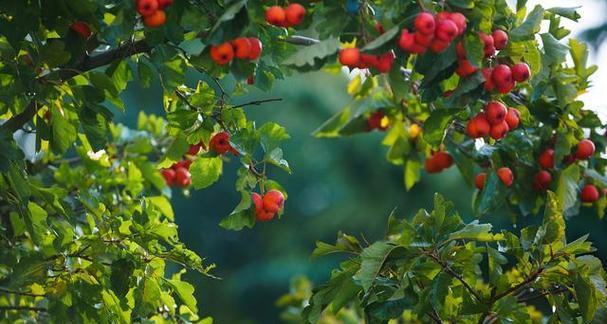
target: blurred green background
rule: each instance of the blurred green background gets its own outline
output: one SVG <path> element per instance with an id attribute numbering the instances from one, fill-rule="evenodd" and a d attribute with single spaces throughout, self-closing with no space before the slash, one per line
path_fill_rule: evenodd
<path id="1" fill-rule="evenodd" d="M 398 216 L 409 217 L 419 208 L 430 208 L 433 192 L 438 191 L 454 202 L 466 220 L 472 220 L 471 205 L 472 189 L 464 183 L 455 167 L 437 175 L 424 175 L 422 181 L 409 192 L 404 191 L 402 168 L 388 164 L 385 158 L 386 148 L 381 146 L 382 133 L 373 133 L 338 139 L 316 139 L 310 135 L 314 129 L 349 102 L 350 98 L 345 90 L 348 81 L 346 76 L 317 72 L 279 80 L 270 94 L 251 89 L 248 95 L 232 98 L 235 104 L 255 99 L 282 97 L 284 101 L 245 108 L 248 116 L 260 124 L 271 120 L 285 126 L 292 138 L 284 144 L 285 156 L 291 165 L 294 174 L 288 175 L 273 167 L 269 176 L 278 181 L 287 189 L 289 196 L 282 220 L 258 225 L 240 232 L 232 232 L 221 229 L 218 225 L 220 219 L 231 211 L 240 198 L 234 187 L 237 159 L 225 164 L 224 174 L 220 181 L 207 190 L 195 192 L 188 198 L 175 189 L 173 200 L 181 239 L 192 249 L 219 267 L 213 272 L 223 280 L 216 280 L 189 273 L 187 279 L 195 285 L 201 313 L 215 318 L 216 323 L 278 323 L 279 310 L 274 305 L 275 299 L 288 291 L 289 279 L 294 275 L 305 274 L 318 284 L 328 278 L 331 269 L 339 263 L 340 257 L 328 257 L 311 261 L 309 256 L 317 240 L 333 241 L 337 232 L 341 230 L 354 235 L 363 236 L 370 242 L 382 238 L 390 211 L 396 208 Z M 139 108 L 147 112 L 162 115 L 161 90 L 157 83 L 147 90 L 132 82 L 124 99 L 129 111 L 115 119 L 134 127 Z M 596 218 L 593 211 L 586 211 L 569 223 L 569 233 L 573 238 L 589 231 L 601 251 L 607 251 L 607 239 L 603 234 L 607 226 Z M 495 214 L 488 220 L 498 227 L 512 229 L 509 216 Z M 201 75 L 193 73 L 187 77 L 193 87 Z M 524 221 L 531 223 L 537 221 L 538 217 Z"/>

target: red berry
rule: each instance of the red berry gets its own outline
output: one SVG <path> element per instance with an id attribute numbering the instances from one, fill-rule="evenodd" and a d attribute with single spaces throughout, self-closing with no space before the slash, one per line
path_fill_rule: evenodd
<path id="1" fill-rule="evenodd" d="M 508 108 L 507 115 L 506 113 L 505 120 L 509 126 L 509 130 L 512 130 L 517 128 L 519 124 L 520 120 L 520 113 L 517 109 L 513 108 Z"/>
<path id="2" fill-rule="evenodd" d="M 435 22 L 434 18 L 431 14 L 426 12 L 422 12 L 417 15 L 414 23 L 416 31 L 426 35 L 433 34 L 435 30 Z"/>
<path id="3" fill-rule="evenodd" d="M 435 161 L 435 162 L 440 169 L 441 170 L 451 167 L 453 163 L 453 158 L 448 152 L 440 151 L 436 153 L 435 153 L 433 157 L 432 157 Z"/>
<path id="4" fill-rule="evenodd" d="M 261 54 L 263 46 L 261 42 L 258 38 L 253 37 L 249 37 L 251 38 L 248 38 L 250 45 L 250 49 L 248 59 L 251 60 L 256 60 Z"/>
<path id="5" fill-rule="evenodd" d="M 376 21 L 375 26 L 376 31 L 381 35 L 385 33 L 385 30 L 382 24 L 378 21 Z"/>
<path id="6" fill-rule="evenodd" d="M 518 82 L 524 82 L 528 80 L 530 76 L 530 70 L 529 66 L 525 63 L 518 63 L 513 66 L 511 70 L 513 79 Z"/>
<path id="7" fill-rule="evenodd" d="M 293 26 L 297 25 L 301 23 L 305 17 L 306 13 L 306 9 L 300 4 L 296 3 L 292 3 L 286 8 L 285 12 L 286 20 L 289 24 L 289 25 Z"/>
<path id="8" fill-rule="evenodd" d="M 552 176 L 549 172 L 544 170 L 540 170 L 539 172 L 534 175 L 533 189 L 537 191 L 541 191 L 546 190 L 549 186 L 552 180 Z"/>
<path id="9" fill-rule="evenodd" d="M 589 203 L 597 201 L 599 198 L 599 193 L 597 189 L 594 185 L 590 184 L 586 184 L 582 190 L 581 195 L 581 199 L 583 202 L 587 202 Z"/>
<path id="10" fill-rule="evenodd" d="M 233 59 L 234 55 L 234 50 L 231 44 L 226 42 L 215 46 L 216 45 L 211 46 L 210 54 L 212 59 L 216 64 L 220 65 L 224 65 L 229 63 Z"/>
<path id="11" fill-rule="evenodd" d="M 138 0 L 137 3 L 137 10 L 141 16 L 146 17 L 150 16 L 156 13 L 156 12 L 159 8 L 159 5 L 157 0 Z"/>
<path id="12" fill-rule="evenodd" d="M 415 43 L 414 34 L 409 33 L 407 29 L 402 29 L 400 37 L 398 43 L 399 47 L 403 50 L 408 52 L 412 52 L 410 50 L 413 46 Z"/>
<path id="13" fill-rule="evenodd" d="M 482 190 L 484 187 L 486 180 L 486 176 L 487 176 L 485 172 L 481 172 L 483 173 L 479 173 L 475 178 L 475 185 L 478 190 Z"/>
<path id="14" fill-rule="evenodd" d="M 552 149 L 546 149 L 539 155 L 538 159 L 538 163 L 541 167 L 545 169 L 549 169 L 553 168 L 555 164 L 554 159 L 555 151 Z"/>
<path id="15" fill-rule="evenodd" d="M 174 180 L 175 176 L 175 171 L 172 169 L 162 169 L 161 172 L 161 174 L 165 180 L 165 183 L 169 186 L 173 185 Z"/>
<path id="16" fill-rule="evenodd" d="M 491 77 L 494 83 L 498 90 L 502 87 L 506 87 L 513 83 L 512 72 L 509 66 L 503 64 L 499 64 L 493 68 Z"/>
<path id="17" fill-rule="evenodd" d="M 496 101 L 490 101 L 484 108 L 485 113 L 488 121 L 492 125 L 500 123 L 503 121 L 507 113 L 507 109 L 505 105 L 500 102 Z"/>
<path id="18" fill-rule="evenodd" d="M 382 121 L 385 116 L 385 114 L 384 113 L 380 111 L 376 111 L 367 118 L 367 125 L 369 130 L 377 129 L 382 130 L 386 130 L 388 127 L 388 125 L 382 125 Z"/>
<path id="19" fill-rule="evenodd" d="M 184 168 L 189 170 L 190 166 L 191 166 L 192 162 L 191 160 L 182 160 L 175 163 L 170 167 L 174 170 L 175 170 L 179 168 Z"/>
<path id="20" fill-rule="evenodd" d="M 508 124 L 504 119 L 503 121 L 497 124 L 493 124 L 491 127 L 490 134 L 491 138 L 497 140 L 501 139 L 505 137 L 509 130 L 509 128 Z"/>
<path id="21" fill-rule="evenodd" d="M 269 24 L 277 26 L 284 26 L 286 22 L 286 13 L 284 9 L 282 7 L 278 6 L 272 6 L 266 10 L 266 20 Z"/>
<path id="22" fill-rule="evenodd" d="M 203 146 L 203 144 L 201 143 L 197 144 L 194 144 L 190 145 L 187 154 L 190 155 L 197 155 L 200 151 Z"/>
<path id="23" fill-rule="evenodd" d="M 259 194 L 254 192 L 253 194 L 252 192 L 252 200 L 256 211 L 260 211 L 263 210 L 263 202 L 262 198 Z"/>
<path id="24" fill-rule="evenodd" d="M 89 39 L 92 34 L 91 30 L 87 23 L 82 21 L 79 21 L 75 22 L 70 25 L 70 29 L 71 29 L 77 33 L 84 39 Z"/>
<path id="25" fill-rule="evenodd" d="M 587 139 L 583 139 L 583 140 L 579 142 L 577 148 L 576 153 L 575 155 L 577 159 L 583 160 L 587 159 L 594 154 L 595 150 L 595 146 L 593 142 L 591 140 Z"/>
<path id="26" fill-rule="evenodd" d="M 219 132 L 212 137 L 209 143 L 209 145 L 210 149 L 221 155 L 225 154 L 228 152 L 233 150 L 229 141 L 230 139 L 230 135 L 226 132 Z"/>
<path id="27" fill-rule="evenodd" d="M 497 50 L 500 50 L 505 49 L 508 43 L 508 37 L 507 33 L 502 30 L 497 29 L 493 31 L 492 37 L 494 42 L 494 45 Z"/>
<path id="28" fill-rule="evenodd" d="M 158 5 L 160 9 L 163 9 L 173 4 L 173 0 L 156 0 L 158 1 Z"/>
<path id="29" fill-rule="evenodd" d="M 480 113 L 469 121 L 467 127 L 467 132 L 470 137 L 475 138 L 485 137 L 485 136 L 489 135 L 491 126 L 484 113 Z"/>
<path id="30" fill-rule="evenodd" d="M 455 13 L 450 13 L 449 19 L 455 23 L 458 29 L 458 35 L 462 35 L 465 31 L 467 27 L 466 18 L 464 15 L 458 12 L 453 12 Z"/>
<path id="31" fill-rule="evenodd" d="M 421 33 L 418 31 L 414 32 L 414 37 L 415 43 L 424 47 L 429 47 L 434 39 L 434 35 L 432 34 L 425 34 Z"/>
<path id="32" fill-rule="evenodd" d="M 249 85 L 253 85 L 254 83 L 254 77 L 253 75 L 249 75 L 247 79 L 247 84 Z"/>
<path id="33" fill-rule="evenodd" d="M 360 69 L 365 69 L 371 67 L 377 67 L 379 64 L 379 59 L 377 56 L 368 54 L 360 54 L 360 59 L 359 63 L 356 67 Z"/>
<path id="34" fill-rule="evenodd" d="M 506 187 L 510 187 L 514 181 L 514 177 L 512 172 L 510 168 L 506 167 L 503 167 L 497 170 L 497 174 L 500 179 Z"/>
<path id="35" fill-rule="evenodd" d="M 464 60 L 459 60 L 459 65 L 457 69 L 456 68 L 456 73 L 461 77 L 466 77 L 473 74 L 477 71 L 477 68 L 470 63 L 470 61 L 463 59 Z"/>
<path id="36" fill-rule="evenodd" d="M 390 51 L 390 52 L 383 54 L 378 57 L 378 62 L 376 66 L 377 70 L 381 73 L 386 73 L 390 71 L 392 67 L 395 57 L 394 52 Z"/>
<path id="37" fill-rule="evenodd" d="M 239 59 L 248 59 L 251 53 L 251 43 L 249 39 L 250 38 L 240 37 L 233 40 L 232 43 L 234 54 L 235 57 Z"/>
<path id="38" fill-rule="evenodd" d="M 444 51 L 448 48 L 450 44 L 449 42 L 445 42 L 438 39 L 434 39 L 429 48 L 430 48 L 431 51 L 435 53 L 440 53 Z"/>
<path id="39" fill-rule="evenodd" d="M 143 22 L 145 26 L 150 27 L 152 28 L 159 27 L 165 24 L 166 20 L 166 16 L 165 12 L 161 10 L 156 10 L 152 15 L 146 16 L 144 17 Z"/>
<path id="40" fill-rule="evenodd" d="M 189 171 L 185 168 L 180 167 L 175 170 L 175 173 L 174 184 L 179 187 L 187 187 L 192 184 L 191 183 L 191 175 Z"/>
<path id="41" fill-rule="evenodd" d="M 426 159 L 424 163 L 424 167 L 427 173 L 437 173 L 441 171 L 441 169 L 437 162 L 433 157 L 430 157 Z"/>
<path id="42" fill-rule="evenodd" d="M 341 49 L 339 53 L 339 61 L 342 65 L 347 66 L 352 68 L 357 66 L 359 64 L 360 60 L 360 52 L 358 48 L 344 48 L 346 49 Z"/>
<path id="43" fill-rule="evenodd" d="M 496 49 L 494 45 L 494 40 L 492 36 L 481 32 L 480 34 L 479 32 L 479 36 L 481 40 L 484 44 L 484 56 L 486 57 L 490 57 L 494 55 L 495 55 Z"/>
<path id="44" fill-rule="evenodd" d="M 272 213 L 276 213 L 277 212 L 282 208 L 284 200 L 284 196 L 281 191 L 275 190 L 269 190 L 263 197 L 263 206 L 265 210 Z"/>
<path id="45" fill-rule="evenodd" d="M 456 24 L 452 21 L 450 20 L 441 20 L 436 27 L 435 37 L 443 41 L 448 42 L 452 41 L 458 34 L 458 28 Z"/>
<path id="46" fill-rule="evenodd" d="M 483 68 L 482 71 L 482 73 L 485 79 L 484 88 L 487 92 L 490 92 L 494 90 L 495 86 L 493 81 L 491 77 L 492 71 L 492 69 L 488 68 Z"/>

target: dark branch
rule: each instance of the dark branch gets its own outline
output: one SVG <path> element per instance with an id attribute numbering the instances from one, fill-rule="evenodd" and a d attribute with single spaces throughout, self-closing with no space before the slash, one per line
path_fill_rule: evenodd
<path id="1" fill-rule="evenodd" d="M 132 55 L 149 52 L 151 49 L 144 40 L 132 42 L 118 47 L 117 48 L 95 56 L 86 56 L 79 62 L 71 66 L 66 67 L 58 71 L 58 81 L 63 82 L 75 76 L 92 70 L 112 63 L 117 60 L 132 56 Z M 39 108 L 37 101 L 33 98 L 26 108 L 20 113 L 7 120 L 0 128 L 0 132 L 11 134 L 20 129 L 35 116 Z M 49 75 L 38 78 L 38 81 L 42 83 L 49 81 L 49 77 L 53 75 L 53 72 Z"/>
<path id="2" fill-rule="evenodd" d="M 502 292 L 495 295 L 491 300 L 496 301 L 512 293 L 516 292 L 521 289 L 532 283 L 543 273 L 544 269 L 545 268 L 540 268 L 530 274 L 524 281 Z"/>
<path id="3" fill-rule="evenodd" d="M 281 101 L 284 99 L 280 98 L 270 98 L 268 99 L 263 99 L 249 102 L 233 106 L 232 108 L 240 108 L 245 106 L 254 105 L 260 105 L 264 103 Z"/>
<path id="4" fill-rule="evenodd" d="M 24 306 L 15 306 L 7 305 L 3 305 L 1 306 L 0 307 L 0 311 L 4 311 L 4 310 L 8 311 L 15 310 L 36 311 L 37 312 L 48 312 L 48 309 L 40 307 Z"/>
<path id="5" fill-rule="evenodd" d="M 43 294 L 37 294 L 28 292 L 24 292 L 8 289 L 9 288 L 0 287 L 0 292 L 11 294 L 21 295 L 25 296 L 38 297 L 45 297 L 45 295 Z"/>
<path id="6" fill-rule="evenodd" d="M 463 277 L 452 269 L 446 262 L 441 260 L 435 253 L 431 252 L 426 254 L 431 258 L 438 264 L 442 267 L 445 272 L 462 283 L 462 285 L 478 300 L 476 301 L 482 302 L 483 300 L 479 293 L 475 290 L 465 281 Z"/>

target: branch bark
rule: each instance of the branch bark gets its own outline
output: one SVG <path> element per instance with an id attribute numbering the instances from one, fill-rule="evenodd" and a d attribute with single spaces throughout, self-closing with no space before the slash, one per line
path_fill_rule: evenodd
<path id="1" fill-rule="evenodd" d="M 57 71 L 58 78 L 57 82 L 63 82 L 73 77 L 103 66 L 110 64 L 117 60 L 132 56 L 133 55 L 149 52 L 152 48 L 143 40 L 139 40 L 131 43 L 125 44 L 114 49 L 95 56 L 85 56 L 82 60 L 71 66 L 65 67 Z M 38 102 L 32 98 L 27 107 L 20 113 L 13 116 L 0 126 L 0 132 L 11 134 L 20 129 L 35 116 L 39 108 Z M 51 80 L 48 78 L 56 74 L 52 73 L 48 75 L 38 78 L 38 81 L 43 83 Z"/>

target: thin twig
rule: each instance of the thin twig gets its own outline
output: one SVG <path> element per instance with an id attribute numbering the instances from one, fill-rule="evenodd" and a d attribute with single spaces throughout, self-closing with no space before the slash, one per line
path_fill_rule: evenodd
<path id="1" fill-rule="evenodd" d="M 284 99 L 280 98 L 269 98 L 267 99 L 256 100 L 254 101 L 248 102 L 241 104 L 233 106 L 232 108 L 240 108 L 245 106 L 254 105 L 258 106 L 264 103 L 281 101 Z"/>
<path id="2" fill-rule="evenodd" d="M 462 276 L 457 273 L 444 261 L 439 258 L 434 252 L 426 254 L 442 267 L 444 271 L 462 283 L 463 286 L 480 302 L 484 301 L 483 300 L 479 293 L 474 290 L 469 283 L 466 282 Z"/>
<path id="3" fill-rule="evenodd" d="M 18 310 L 34 311 L 39 312 L 48 312 L 48 308 L 38 307 L 26 306 L 14 305 L 16 306 L 8 305 L 3 305 L 1 306 L 0 307 L 0 311 L 7 310 L 5 311 Z"/>
<path id="4" fill-rule="evenodd" d="M 4 293 L 21 295 L 35 297 L 44 297 L 47 295 L 41 294 L 37 294 L 29 292 L 24 292 L 8 289 L 9 288 L 0 287 L 0 292 L 4 292 Z"/>

